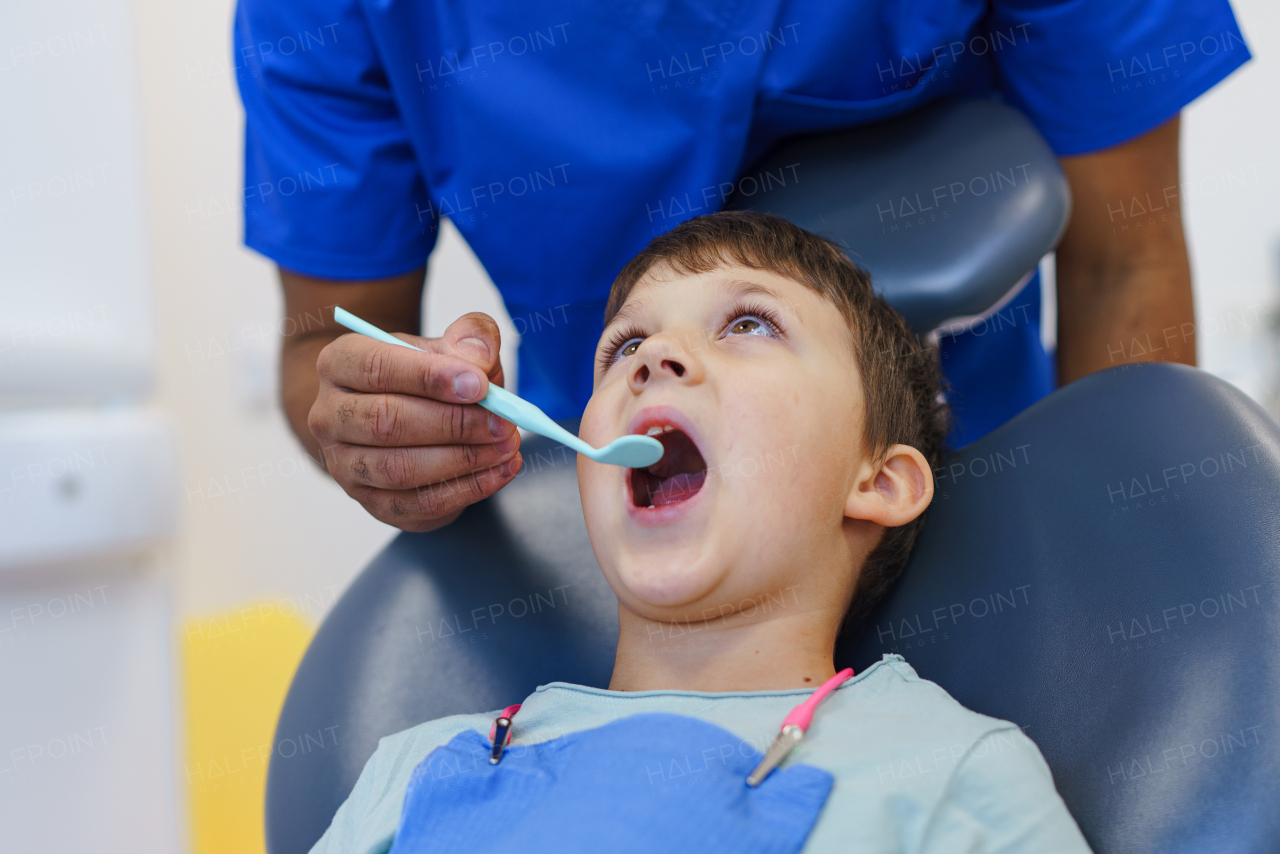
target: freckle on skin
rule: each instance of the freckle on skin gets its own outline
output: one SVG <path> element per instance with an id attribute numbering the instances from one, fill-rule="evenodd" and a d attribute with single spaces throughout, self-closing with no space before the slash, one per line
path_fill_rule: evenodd
<path id="1" fill-rule="evenodd" d="M 804 681 L 806 682 L 810 682 L 812 681 L 810 677 L 804 677 Z"/>

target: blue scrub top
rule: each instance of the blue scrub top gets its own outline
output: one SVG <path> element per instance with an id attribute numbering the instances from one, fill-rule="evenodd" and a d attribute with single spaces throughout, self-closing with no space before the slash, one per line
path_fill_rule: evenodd
<path id="1" fill-rule="evenodd" d="M 452 219 L 491 276 L 520 332 L 519 392 L 557 418 L 577 417 L 591 394 L 593 353 L 609 288 L 620 268 L 654 236 L 693 216 L 719 210 L 738 173 L 773 142 L 792 134 L 875 122 L 943 97 L 997 94 L 1027 114 L 1059 155 L 1087 152 L 1122 142 L 1159 125 L 1250 57 L 1226 0 L 766 0 L 738 3 L 710 0 L 663 3 L 546 2 L 443 3 L 430 0 L 238 0 L 233 57 L 246 112 L 245 243 L 288 269 L 331 278 L 372 278 L 422 266 L 434 246 L 440 217 Z M 1020 297 L 1026 322 L 944 342 L 942 356 L 962 423 L 952 442 L 964 445 L 1053 389 L 1053 363 L 1040 345 L 1038 287 L 1029 287 Z"/>

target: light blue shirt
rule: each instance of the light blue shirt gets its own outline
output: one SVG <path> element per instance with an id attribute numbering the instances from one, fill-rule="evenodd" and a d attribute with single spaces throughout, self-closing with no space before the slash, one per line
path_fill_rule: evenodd
<path id="1" fill-rule="evenodd" d="M 803 851 L 809 854 L 864 852 L 1033 852 L 1039 854 L 1090 852 L 1086 842 L 1055 789 L 1049 769 L 1035 744 L 1015 725 L 966 710 L 936 684 L 919 678 L 899 655 L 889 655 L 832 693 L 819 707 L 806 738 L 783 764 L 805 763 L 832 773 L 835 784 Z M 666 712 L 702 719 L 734 734 L 738 740 L 722 749 L 766 751 L 786 714 L 811 692 L 803 690 L 712 693 L 684 691 L 618 692 L 562 683 L 538 687 L 516 715 L 512 751 L 640 713 Z M 468 728 L 487 735 L 497 712 L 437 719 L 382 739 L 355 786 L 311 854 L 384 854 L 392 844 L 411 771 L 434 750 Z M 697 795 L 699 781 L 721 766 L 704 754 L 674 759 L 669 767 L 650 769 L 651 782 L 673 794 Z M 455 773 L 470 772 L 462 763 Z"/>

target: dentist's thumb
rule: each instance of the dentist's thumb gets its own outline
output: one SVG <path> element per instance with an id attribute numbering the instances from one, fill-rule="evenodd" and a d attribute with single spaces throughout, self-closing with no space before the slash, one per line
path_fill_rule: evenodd
<path id="1" fill-rule="evenodd" d="M 444 351 L 459 356 L 475 364 L 486 380 L 502 387 L 504 378 L 500 358 L 501 333 L 497 323 L 492 317 L 482 312 L 471 312 L 455 320 L 445 331 L 441 339 Z"/>

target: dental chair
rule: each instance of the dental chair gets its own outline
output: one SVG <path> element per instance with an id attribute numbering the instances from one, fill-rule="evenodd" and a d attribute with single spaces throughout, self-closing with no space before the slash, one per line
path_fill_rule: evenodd
<path id="1" fill-rule="evenodd" d="M 944 461 L 924 531 L 901 582 L 865 625 L 840 637 L 835 664 L 861 670 L 894 651 L 970 709 L 1016 722 L 1040 746 L 1065 801 L 1095 851 L 1110 854 L 1277 851 L 1280 841 L 1280 426 L 1232 386 L 1179 364 L 1114 367 L 1066 386 Z M 305 853 L 323 833 L 381 737 L 444 715 L 500 709 L 552 680 L 607 687 L 618 628 L 615 599 L 595 563 L 582 518 L 572 451 L 532 436 L 523 443 L 524 468 L 511 484 L 438 532 L 400 535 L 353 581 L 316 634 L 287 695 L 276 736 L 325 746 L 271 759 L 267 787 L 267 841 L 270 854 Z M 754 204 L 852 246 L 879 287 L 921 333 L 995 310 L 1059 238 L 1070 208 L 1066 184 L 1049 149 L 1022 116 L 997 102 L 974 101 L 941 105 L 876 127 L 813 136 L 784 144 L 748 175 L 794 164 L 802 181 L 735 204 Z M 931 229 L 879 231 L 887 200 L 928 203 L 925 192 L 1022 164 L 1017 179 L 988 194 L 947 197 L 953 215 Z"/>

